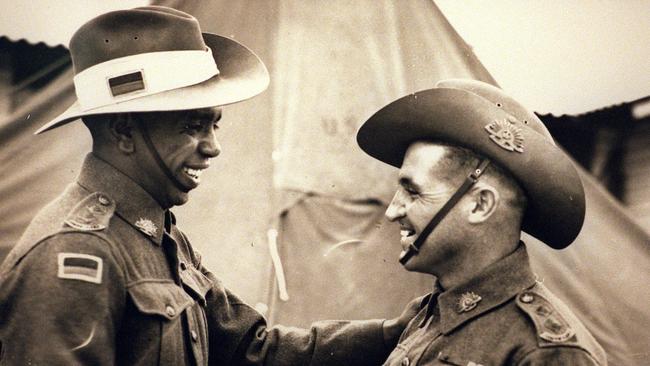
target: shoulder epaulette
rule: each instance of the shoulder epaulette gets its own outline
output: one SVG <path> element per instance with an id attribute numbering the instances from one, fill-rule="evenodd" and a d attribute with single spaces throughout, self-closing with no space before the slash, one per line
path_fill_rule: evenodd
<path id="1" fill-rule="evenodd" d="M 560 313 L 552 303 L 538 292 L 533 289 L 529 289 L 519 294 L 516 299 L 517 306 L 526 313 L 533 322 L 537 331 L 538 337 L 546 341 L 554 343 L 562 343 L 571 340 L 575 337 L 575 332 L 571 327 L 569 323 Z"/>
<path id="2" fill-rule="evenodd" d="M 105 194 L 98 191 L 87 196 L 74 207 L 67 216 L 64 222 L 67 226 L 84 231 L 98 231 L 107 228 L 116 206 L 115 201 Z"/>

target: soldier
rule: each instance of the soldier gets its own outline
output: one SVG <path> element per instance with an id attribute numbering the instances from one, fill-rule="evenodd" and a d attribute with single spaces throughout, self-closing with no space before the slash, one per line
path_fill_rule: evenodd
<path id="1" fill-rule="evenodd" d="M 357 140 L 360 147 L 372 157 L 400 169 L 397 191 L 386 212 L 387 219 L 399 222 L 402 236 L 400 261 L 407 270 L 431 274 L 436 278 L 434 290 L 421 301 L 421 310 L 408 326 L 385 365 L 435 365 L 606 365 L 606 357 L 601 347 L 574 314 L 539 281 L 531 271 L 525 244 L 519 240 L 522 229 L 556 249 L 564 248 L 574 240 L 582 227 L 585 211 L 583 186 L 576 170 L 569 158 L 555 145 L 548 131 L 539 119 L 499 89 L 481 82 L 468 80 L 445 80 L 432 89 L 412 94 L 392 102 L 373 115 L 359 130 Z"/>
<path id="2" fill-rule="evenodd" d="M 247 99 L 263 91 L 268 85 L 268 74 L 262 62 L 247 48 L 228 38 L 201 32 L 196 18 L 171 8 L 152 6 L 108 13 L 91 20 L 77 31 L 69 44 L 75 71 L 74 83 L 78 101 L 57 118 L 40 128 L 38 134 L 81 117 L 93 137 L 93 151 L 86 157 L 78 179 L 37 215 L 0 268 L 0 363 L 15 365 L 108 365 L 112 364 L 163 365 L 184 365 L 267 364 L 271 365 L 338 364 L 373 365 L 384 361 L 407 323 L 415 315 L 417 305 L 406 309 L 400 318 L 384 321 L 316 323 L 311 330 L 266 327 L 263 317 L 225 288 L 215 276 L 204 267 L 169 209 L 187 202 L 189 192 L 200 184 L 201 174 L 221 151 L 214 133 L 222 112 L 219 106 Z"/>

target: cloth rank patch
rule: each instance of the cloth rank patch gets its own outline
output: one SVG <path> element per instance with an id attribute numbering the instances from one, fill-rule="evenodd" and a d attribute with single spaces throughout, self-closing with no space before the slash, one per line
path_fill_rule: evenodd
<path id="1" fill-rule="evenodd" d="M 101 284 L 102 280 L 102 274 L 103 262 L 102 258 L 96 256 L 78 253 L 71 253 L 63 252 L 58 254 L 58 273 L 57 277 L 65 279 L 72 279 Z"/>
<path id="2" fill-rule="evenodd" d="M 137 71 L 131 73 L 107 79 L 113 97 L 117 97 L 117 96 L 145 89 L 144 80 L 142 71 Z"/>

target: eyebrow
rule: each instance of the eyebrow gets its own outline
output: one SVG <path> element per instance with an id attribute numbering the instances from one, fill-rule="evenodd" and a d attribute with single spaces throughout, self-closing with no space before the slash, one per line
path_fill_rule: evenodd
<path id="1" fill-rule="evenodd" d="M 421 187 L 410 178 L 411 177 L 400 176 L 398 181 L 401 186 L 407 188 L 412 188 L 420 192 L 421 188 Z"/>
<path id="2" fill-rule="evenodd" d="M 222 114 L 221 110 L 209 109 L 201 109 L 197 110 L 189 111 L 188 118 L 195 118 L 214 123 L 218 122 L 222 118 Z"/>

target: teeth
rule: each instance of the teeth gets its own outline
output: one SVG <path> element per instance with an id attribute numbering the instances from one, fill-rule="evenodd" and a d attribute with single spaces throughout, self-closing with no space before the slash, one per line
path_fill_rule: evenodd
<path id="1" fill-rule="evenodd" d="M 194 179 L 198 180 L 200 177 L 203 171 L 204 170 L 198 169 L 194 169 L 186 167 L 184 167 L 184 172 Z"/>

